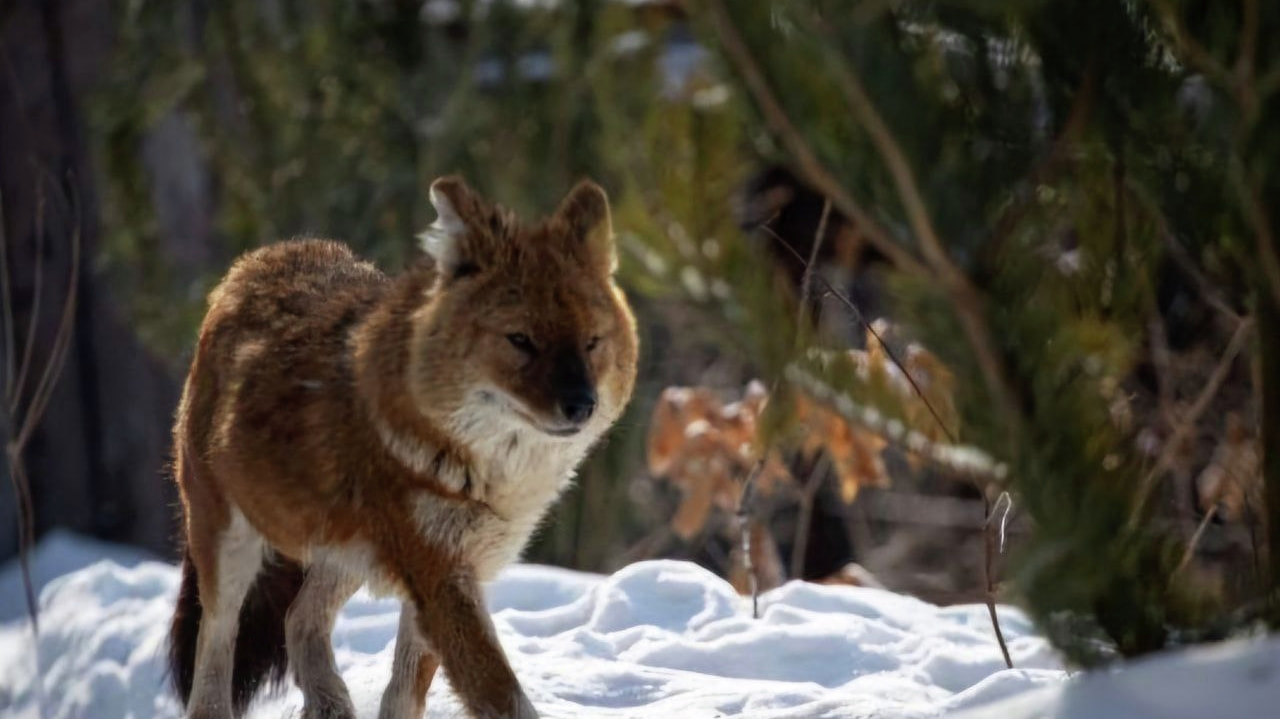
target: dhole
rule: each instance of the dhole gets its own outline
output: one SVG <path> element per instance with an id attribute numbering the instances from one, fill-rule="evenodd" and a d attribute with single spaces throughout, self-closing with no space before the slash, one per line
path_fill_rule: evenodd
<path id="1" fill-rule="evenodd" d="M 391 677 L 378 717 L 421 717 L 434 672 L 443 665 L 456 692 L 475 718 L 537 716 L 502 652 L 481 597 L 480 585 L 516 557 L 548 506 L 566 486 L 589 448 L 620 415 L 633 390 L 638 346 L 633 317 L 612 278 L 616 261 L 607 196 L 597 185 L 584 181 L 569 193 L 552 217 L 529 225 L 477 196 L 458 178 L 434 181 L 430 195 L 439 217 L 423 238 L 427 259 L 396 278 L 388 278 L 335 241 L 292 240 L 246 254 L 212 293 L 174 428 L 176 474 L 184 504 L 187 546 L 170 644 L 171 674 L 190 717 L 238 717 L 265 681 L 280 682 L 289 665 L 304 696 L 303 717 L 355 717 L 349 694 L 335 667 L 329 636 L 338 610 L 362 583 L 403 599 Z"/>

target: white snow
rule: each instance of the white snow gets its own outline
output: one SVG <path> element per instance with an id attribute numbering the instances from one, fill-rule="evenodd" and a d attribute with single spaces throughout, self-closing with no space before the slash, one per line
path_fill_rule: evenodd
<path id="1" fill-rule="evenodd" d="M 504 647 L 533 702 L 544 717 L 570 719 L 593 717 L 907 719 L 942 716 L 1080 719 L 1249 719 L 1280 703 L 1280 641 L 1226 645 L 1140 663 L 1112 673 L 1066 681 L 1058 659 L 1017 609 L 1000 607 L 1000 616 L 1017 670 L 1005 670 L 983 606 L 938 607 L 887 591 L 793 583 L 763 595 L 759 620 L 723 580 L 694 565 L 670 560 L 637 563 L 607 577 L 528 565 L 511 566 L 488 589 L 488 601 Z M 0 625 L 0 717 L 39 718 L 38 693 L 43 686 L 46 719 L 177 717 L 180 711 L 168 688 L 162 657 L 179 574 L 172 565 L 144 560 L 128 568 L 106 559 L 50 582 L 41 596 L 40 683 L 30 627 L 21 619 Z M 345 608 L 334 632 L 335 656 L 362 717 L 373 717 L 389 673 L 399 604 L 360 593 Z M 36 555 L 36 567 L 75 568 L 101 549 L 65 537 Z M 286 693 L 255 703 L 249 717 L 297 717 L 302 697 L 291 685 Z M 443 673 L 430 690 L 428 717 L 465 717 Z M 21 606 L 21 592 L 9 595 L 11 567 L 0 573 L 3 607 Z"/>
<path id="2" fill-rule="evenodd" d="M 37 598 L 44 586 L 54 579 L 104 559 L 109 559 L 126 568 L 156 557 L 142 549 L 103 542 L 59 529 L 54 529 L 47 533 L 33 551 L 31 558 L 32 579 Z M 18 561 L 15 557 L 0 566 L 0 622 L 8 622 L 27 615 L 28 609 Z"/>

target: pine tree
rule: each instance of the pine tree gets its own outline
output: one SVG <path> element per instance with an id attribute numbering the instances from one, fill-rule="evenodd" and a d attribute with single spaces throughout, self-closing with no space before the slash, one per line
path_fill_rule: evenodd
<path id="1" fill-rule="evenodd" d="M 642 309 L 649 357 L 637 403 L 537 551 L 597 569 L 660 517 L 625 510 L 640 464 L 640 426 L 663 384 L 698 381 L 674 356 L 714 357 L 722 377 L 761 377 L 777 391 L 769 441 L 785 441 L 795 370 L 806 371 L 849 401 L 952 445 L 980 448 L 1002 471 L 983 471 L 987 499 L 1007 489 L 1034 531 L 1015 551 L 1014 592 L 1072 659 L 1086 664 L 1235 631 L 1276 603 L 1280 531 L 1270 533 L 1270 574 L 1248 573 L 1219 594 L 1184 570 L 1194 475 L 1223 436 L 1221 416 L 1236 411 L 1252 443 L 1280 447 L 1280 350 L 1274 343 L 1280 304 L 1280 248 L 1272 224 L 1280 180 L 1272 170 L 1280 150 L 1280 6 L 1256 0 L 769 1 L 345 2 L 280 2 L 252 2 L 149 4 L 122 18 L 123 54 L 99 102 L 94 137 L 108 177 L 106 267 L 141 288 L 135 310 L 146 333 L 169 352 L 184 341 L 215 268 L 179 288 L 154 256 L 158 239 L 138 147 L 162 119 L 175 113 L 196 128 L 216 196 L 215 257 L 308 230 L 340 236 L 391 265 L 405 261 L 413 232 L 430 220 L 423 197 L 432 177 L 454 171 L 520 210 L 543 209 L 578 175 L 593 174 L 611 188 L 622 250 L 622 278 Z M 781 167 L 830 202 L 830 213 L 875 261 L 857 272 L 882 278 L 881 305 L 902 338 L 923 344 L 954 374 L 955 413 L 942 420 L 848 379 L 848 365 L 813 360 L 815 350 L 842 350 L 864 334 L 810 326 L 797 311 L 797 287 L 773 269 L 781 262 L 798 275 L 784 244 L 812 248 L 814 237 L 782 236 L 764 219 L 742 211 L 744 190 L 764 167 Z M 1263 452 L 1266 503 L 1247 506 L 1280 527 L 1280 467 L 1273 452 Z M 613 512 L 612 533 L 588 519 Z M 173 42 L 174 28 L 187 28 L 194 41 Z"/>

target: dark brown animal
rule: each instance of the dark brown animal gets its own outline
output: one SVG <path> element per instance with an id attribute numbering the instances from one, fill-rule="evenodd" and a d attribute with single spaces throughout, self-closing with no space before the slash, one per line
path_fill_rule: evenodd
<path id="1" fill-rule="evenodd" d="M 383 697 L 379 717 L 421 717 L 431 679 L 441 664 L 473 717 L 536 717 L 501 650 L 482 602 L 480 584 L 517 556 L 546 509 L 567 485 L 589 448 L 619 416 L 632 393 L 638 349 L 633 317 L 612 277 L 616 263 L 607 197 L 590 181 L 577 185 L 551 217 L 529 226 L 477 196 L 456 178 L 435 181 L 430 194 L 440 218 L 423 237 L 430 261 L 390 279 L 337 242 L 303 239 L 270 246 L 242 256 L 212 294 L 174 429 L 177 477 L 184 503 L 187 545 L 183 584 L 171 634 L 172 673 L 190 717 L 238 717 L 265 680 L 281 680 L 287 661 L 303 693 L 305 717 L 354 717 L 350 697 L 335 667 L 329 637 L 337 611 L 362 583 L 404 599 L 391 681 Z"/>

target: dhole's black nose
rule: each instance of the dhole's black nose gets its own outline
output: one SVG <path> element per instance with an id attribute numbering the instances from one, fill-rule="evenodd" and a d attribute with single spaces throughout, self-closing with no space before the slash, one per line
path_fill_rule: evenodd
<path id="1" fill-rule="evenodd" d="M 596 393 L 592 390 L 585 390 L 572 393 L 561 397 L 559 401 L 560 410 L 564 418 L 572 424 L 579 425 L 586 422 L 593 413 L 597 403 Z"/>

